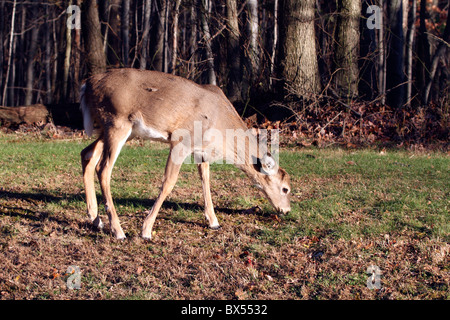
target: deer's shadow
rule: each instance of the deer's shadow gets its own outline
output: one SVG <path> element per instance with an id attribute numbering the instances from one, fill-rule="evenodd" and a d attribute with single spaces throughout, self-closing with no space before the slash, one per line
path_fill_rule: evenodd
<path id="1" fill-rule="evenodd" d="M 67 214 L 56 214 L 52 211 L 47 209 L 44 204 L 52 204 L 62 207 L 70 205 L 70 211 L 77 207 L 79 202 L 85 204 L 85 199 L 84 194 L 67 194 L 55 195 L 41 189 L 35 193 L 0 190 L 0 200 L 6 200 L 4 203 L 0 202 L 0 217 L 5 216 L 17 217 L 19 219 L 25 219 L 31 227 L 40 228 L 46 223 L 51 222 L 55 222 L 62 227 L 69 227 L 73 223 L 77 224 L 79 229 L 95 229 L 87 219 L 80 219 L 79 216 L 70 216 Z M 136 219 L 140 219 L 148 213 L 144 212 L 151 209 L 156 199 L 133 197 L 116 197 L 114 200 L 116 207 L 133 205 L 133 206 L 145 209 L 136 213 Z M 202 200 L 198 203 L 190 203 L 178 201 L 165 200 L 162 206 L 162 210 L 182 210 L 197 211 L 202 214 L 204 209 Z M 194 222 L 179 216 L 173 217 L 168 214 L 164 214 L 157 217 L 166 220 L 171 220 L 175 222 L 207 227 L 205 222 Z M 235 215 L 246 214 L 247 209 L 233 209 L 221 207 L 214 207 L 216 213 L 221 213 Z M 101 214 L 102 204 L 100 196 L 97 196 L 99 207 L 99 214 Z M 133 216 L 129 212 L 126 217 Z"/>

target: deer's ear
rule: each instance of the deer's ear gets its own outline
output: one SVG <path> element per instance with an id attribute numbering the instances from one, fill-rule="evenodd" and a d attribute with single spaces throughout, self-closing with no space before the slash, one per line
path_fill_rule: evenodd
<path id="1" fill-rule="evenodd" d="M 276 163 L 274 159 L 271 155 L 267 154 L 266 154 L 260 159 L 261 158 L 256 158 L 256 164 L 254 160 L 254 166 L 255 170 L 256 170 L 267 175 L 271 175 L 275 173 L 277 168 Z"/>
<path id="2" fill-rule="evenodd" d="M 265 154 L 261 160 L 261 164 L 263 169 L 266 173 L 266 174 L 271 175 L 276 173 L 277 166 L 275 160 L 271 155 L 267 154 Z"/>

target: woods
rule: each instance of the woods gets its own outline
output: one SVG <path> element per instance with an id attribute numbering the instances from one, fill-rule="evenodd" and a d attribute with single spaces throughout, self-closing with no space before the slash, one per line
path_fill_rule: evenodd
<path id="1" fill-rule="evenodd" d="M 267 106 L 276 101 L 295 111 L 312 103 L 317 107 L 338 101 L 350 106 L 355 103 L 387 105 L 395 110 L 414 109 L 435 105 L 447 117 L 450 98 L 448 0 L 363 0 L 341 0 L 335 1 L 315 0 L 175 0 L 119 0 L 105 1 L 83 0 L 47 1 L 2 0 L 0 6 L 0 47 L 1 105 L 6 106 L 20 106 L 34 104 L 58 104 L 77 103 L 80 84 L 89 75 L 111 68 L 129 67 L 162 71 L 182 76 L 200 83 L 212 83 L 221 87 L 239 111 L 256 112 L 265 116 Z"/>

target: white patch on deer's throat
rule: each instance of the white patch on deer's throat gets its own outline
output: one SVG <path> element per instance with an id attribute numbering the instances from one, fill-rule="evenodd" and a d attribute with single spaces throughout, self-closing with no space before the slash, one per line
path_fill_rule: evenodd
<path id="1" fill-rule="evenodd" d="M 132 135 L 133 137 L 137 136 L 142 138 L 145 139 L 159 141 L 166 142 L 168 141 L 168 137 L 167 133 L 166 135 L 151 127 L 145 125 L 144 121 L 141 119 L 139 119 L 133 122 Z"/>

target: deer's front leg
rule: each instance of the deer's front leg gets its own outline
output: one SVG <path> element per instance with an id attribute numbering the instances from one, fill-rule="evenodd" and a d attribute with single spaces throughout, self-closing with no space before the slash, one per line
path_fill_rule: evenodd
<path id="1" fill-rule="evenodd" d="M 172 151 L 171 151 L 167 160 L 163 182 L 160 193 L 153 206 L 149 214 L 144 221 L 142 233 L 142 237 L 147 240 L 150 240 L 152 236 L 152 229 L 158 213 L 165 198 L 169 195 L 176 183 L 181 166 L 183 162 L 177 163 L 180 161 L 174 162 L 171 157 Z"/>
<path id="2" fill-rule="evenodd" d="M 198 169 L 202 183 L 204 202 L 205 215 L 209 225 L 210 229 L 216 229 L 220 228 L 219 223 L 215 214 L 210 191 L 210 177 L 209 162 L 203 162 L 198 165 Z"/>

